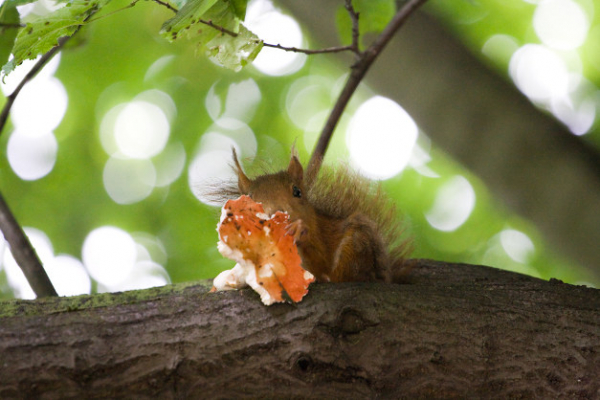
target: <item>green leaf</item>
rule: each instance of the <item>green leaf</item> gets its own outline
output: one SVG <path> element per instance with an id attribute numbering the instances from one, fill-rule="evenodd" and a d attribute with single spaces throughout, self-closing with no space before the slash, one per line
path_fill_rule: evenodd
<path id="1" fill-rule="evenodd" d="M 28 4 L 36 1 L 38 0 L 8 0 L 4 3 L 11 3 L 11 6 L 18 6 Z"/>
<path id="2" fill-rule="evenodd" d="M 107 4 L 111 0 L 73 0 L 68 2 L 66 6 L 59 9 L 50 14 L 39 18 L 29 23 L 24 27 L 20 29 L 18 34 L 12 51 L 14 58 L 3 66 L 2 71 L 6 76 L 26 59 L 35 59 L 37 56 L 45 53 L 57 45 L 60 37 L 71 36 L 80 26 L 85 24 L 86 19 Z"/>
<path id="3" fill-rule="evenodd" d="M 236 7 L 243 6 L 245 14 L 245 1 L 238 0 L 235 7 L 231 0 L 191 0 L 178 12 L 175 17 L 165 22 L 160 33 L 171 42 L 185 36 L 198 44 L 198 52 L 206 54 L 213 61 L 227 68 L 237 71 L 253 60 L 264 46 L 258 37 L 241 25 L 239 16 L 241 9 Z M 215 27 L 209 25 L 205 22 L 210 22 L 216 26 L 222 28 L 225 32 Z"/>
<path id="4" fill-rule="evenodd" d="M 380 33 L 386 26 L 393 17 L 396 11 L 395 0 L 352 0 L 353 8 L 359 13 L 359 30 L 361 38 L 361 45 L 363 44 L 362 39 L 366 33 Z M 348 11 L 341 5 L 336 14 L 336 22 L 341 40 L 346 44 L 350 44 L 352 40 L 352 23 Z"/>
<path id="5" fill-rule="evenodd" d="M 0 64 L 5 64 L 8 60 L 11 53 L 18 32 L 20 20 L 19 14 L 16 8 L 16 3 L 12 1 L 7 1 L 0 6 L 0 23 L 6 26 L 0 26 Z"/>
<path id="6" fill-rule="evenodd" d="M 248 0 L 231 0 L 231 4 L 233 8 L 234 12 L 234 13 L 239 19 L 244 20 L 245 18 L 246 11 Z"/>
<path id="7" fill-rule="evenodd" d="M 163 25 L 160 32 L 161 34 L 171 41 L 175 40 L 179 35 L 180 32 L 184 30 L 190 30 L 205 14 L 219 0 L 191 0 L 186 3 L 177 13 L 174 17 L 166 21 Z"/>
<path id="8" fill-rule="evenodd" d="M 227 68 L 237 72 L 255 59 L 263 46 L 263 42 L 254 34 L 242 25 L 240 25 L 237 38 L 226 35 L 220 35 L 216 37 L 207 44 L 207 54 L 211 60 Z"/>

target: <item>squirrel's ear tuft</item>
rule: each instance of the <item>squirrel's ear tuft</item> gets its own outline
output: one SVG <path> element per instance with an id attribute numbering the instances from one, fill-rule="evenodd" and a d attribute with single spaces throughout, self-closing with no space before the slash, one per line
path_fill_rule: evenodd
<path id="1" fill-rule="evenodd" d="M 235 164 L 234 169 L 237 174 L 238 178 L 238 185 L 239 189 L 242 194 L 247 194 L 249 191 L 252 182 L 245 174 L 238 160 L 236 151 L 234 147 L 232 147 L 233 160 Z"/>
<path id="2" fill-rule="evenodd" d="M 295 182 L 302 182 L 303 178 L 303 168 L 297 156 L 293 153 L 292 154 L 288 168 L 287 172 L 292 178 Z"/>

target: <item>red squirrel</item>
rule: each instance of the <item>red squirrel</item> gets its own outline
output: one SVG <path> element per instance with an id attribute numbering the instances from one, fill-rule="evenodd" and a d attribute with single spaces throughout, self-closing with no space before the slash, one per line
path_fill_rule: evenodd
<path id="1" fill-rule="evenodd" d="M 234 169 L 237 175 L 237 185 L 221 187 L 220 195 L 231 198 L 247 195 L 262 204 L 267 215 L 283 210 L 289 214 L 291 222 L 287 233 L 294 236 L 302 261 L 303 267 L 314 275 L 319 282 L 381 281 L 388 282 L 401 282 L 409 267 L 406 258 L 409 243 L 401 237 L 402 230 L 393 205 L 384 194 L 380 186 L 346 168 L 330 169 L 322 168 L 316 177 L 307 177 L 297 156 L 292 153 L 287 170 L 260 175 L 251 179 L 245 174 L 233 148 Z"/>

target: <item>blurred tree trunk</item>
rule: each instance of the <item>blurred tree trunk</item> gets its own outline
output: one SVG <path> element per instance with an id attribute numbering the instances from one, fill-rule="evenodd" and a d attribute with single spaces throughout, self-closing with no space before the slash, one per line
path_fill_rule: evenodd
<path id="1" fill-rule="evenodd" d="M 491 268 L 467 265 L 456 265 L 420 260 L 408 284 L 314 284 L 306 298 L 297 305 L 281 304 L 265 307 L 252 290 L 208 294 L 209 284 L 172 286 L 135 292 L 30 301 L 17 300 L 0 303 L 0 398 L 244 398 L 377 398 L 453 397 L 458 398 L 558 397 L 597 398 L 600 394 L 600 290 L 541 280 Z"/>
<path id="2" fill-rule="evenodd" d="M 600 152 L 581 138 L 573 135 L 550 115 L 534 107 L 509 81 L 488 69 L 432 17 L 420 10 L 411 16 L 365 77 L 365 82 L 379 93 L 395 100 L 409 112 L 428 136 L 440 147 L 484 180 L 496 197 L 515 211 L 536 224 L 554 248 L 592 271 L 600 279 L 600 254 L 597 243 L 600 232 Z M 341 5 L 340 0 L 322 0 L 317 8 L 314 2 L 278 0 L 291 11 L 323 46 L 339 45 L 334 13 Z M 353 60 L 348 56 L 342 56 L 349 66 Z"/>

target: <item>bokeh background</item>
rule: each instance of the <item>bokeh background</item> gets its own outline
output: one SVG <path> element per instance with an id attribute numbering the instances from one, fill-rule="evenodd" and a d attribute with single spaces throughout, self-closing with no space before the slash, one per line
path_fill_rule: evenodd
<path id="1" fill-rule="evenodd" d="M 253 64 L 237 73 L 217 66 L 202 56 L 197 57 L 192 42 L 169 43 L 157 34 L 161 25 L 173 13 L 153 2 L 139 2 L 132 8 L 111 14 L 130 3 L 114 0 L 100 18 L 81 31 L 20 94 L 14 106 L 10 123 L 0 138 L 0 189 L 33 243 L 60 295 L 127 290 L 209 278 L 234 265 L 217 252 L 216 226 L 221 211 L 202 196 L 203 187 L 232 178 L 230 147 L 235 146 L 251 172 L 254 159 L 284 168 L 294 143 L 305 163 L 344 82 L 351 59 L 329 55 L 306 55 L 265 48 Z M 371 178 L 380 180 L 403 214 L 403 221 L 415 244 L 414 257 L 488 265 L 548 279 L 554 276 L 567 282 L 599 287 L 599 273 L 555 249 L 535 225 L 511 211 L 475 173 L 468 171 L 433 142 L 400 103 L 379 93 L 366 82 L 358 89 L 338 127 L 325 162 L 347 163 Z M 595 147 L 600 139 L 596 123 L 599 106 L 600 28 L 598 4 L 591 0 L 509 0 L 492 2 L 431 0 L 423 9 L 490 69 L 575 134 Z M 250 1 L 245 25 L 268 43 L 318 49 L 317 37 L 280 4 L 266 0 Z M 0 247 L 0 297 L 35 298 L 6 245 Z M 9 95 L 34 62 L 24 63 L 0 85 L 4 96 Z M 22 15 L 48 13 L 56 5 L 45 0 L 19 8 Z"/>

